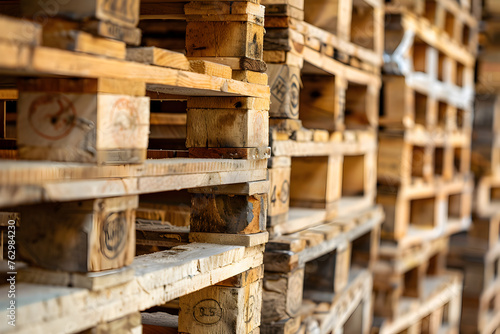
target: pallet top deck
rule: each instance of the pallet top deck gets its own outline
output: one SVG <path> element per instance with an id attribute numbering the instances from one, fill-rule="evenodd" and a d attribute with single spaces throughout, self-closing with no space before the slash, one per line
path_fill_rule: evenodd
<path id="1" fill-rule="evenodd" d="M 0 206 L 3 207 L 52 201 L 67 201 L 130 195 L 184 189 L 189 188 L 265 180 L 267 176 L 267 160 L 261 160 L 204 159 L 172 158 L 168 159 L 147 160 L 143 165 L 99 166 L 81 163 L 64 163 L 40 161 L 16 161 L 8 160 L 0 162 L 0 199 Z"/>
<path id="2" fill-rule="evenodd" d="M 270 94 L 268 86 L 246 83 L 239 81 L 169 68 L 142 64 L 141 63 L 111 59 L 80 53 L 39 46 L 35 47 L 0 41 L 0 53 L 7 55 L 18 55 L 0 58 L 0 74 L 18 76 L 57 76 L 91 78 L 97 78 L 104 77 L 118 79 L 124 79 L 143 82 L 147 83 L 147 91 L 190 96 L 244 96 L 269 98 Z"/>

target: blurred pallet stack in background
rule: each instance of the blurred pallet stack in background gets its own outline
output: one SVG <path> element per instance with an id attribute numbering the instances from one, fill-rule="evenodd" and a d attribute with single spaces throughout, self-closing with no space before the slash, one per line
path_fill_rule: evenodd
<path id="1" fill-rule="evenodd" d="M 269 162 L 270 193 L 267 225 L 270 237 L 265 253 L 262 331 L 266 333 L 368 333 L 371 326 L 371 269 L 377 256 L 380 224 L 383 218 L 381 208 L 375 205 L 378 112 L 383 41 L 383 1 L 317 0 L 313 1 L 279 0 L 262 1 L 266 7 L 264 51 L 271 92 L 270 129 L 271 158 Z"/>
<path id="2" fill-rule="evenodd" d="M 485 1 L 482 16 L 483 20 L 481 26 L 475 104 L 475 113 L 473 127 L 471 168 L 475 175 L 476 188 L 474 196 L 472 225 L 469 231 L 453 237 L 451 243 L 449 265 L 464 270 L 464 282 L 462 312 L 460 333 L 498 333 L 500 329 L 500 206 L 498 202 L 500 185 L 500 144 L 499 140 L 500 128 L 500 5 L 497 1 Z"/>
<path id="3" fill-rule="evenodd" d="M 385 47 L 377 177 L 378 187 L 377 202 L 383 206 L 387 218 L 382 226 L 379 260 L 374 269 L 374 332 L 387 333 L 457 333 L 460 321 L 462 280 L 461 273 L 446 270 L 446 259 L 451 235 L 467 230 L 470 224 L 473 181 L 470 169 L 470 147 L 473 113 L 475 60 L 477 51 L 478 1 L 450 1 L 446 0 L 406 1 L 391 0 L 385 2 Z"/>

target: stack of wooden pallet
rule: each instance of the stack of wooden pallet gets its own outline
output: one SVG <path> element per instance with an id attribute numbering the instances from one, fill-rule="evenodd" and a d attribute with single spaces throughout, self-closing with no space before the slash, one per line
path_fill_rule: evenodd
<path id="1" fill-rule="evenodd" d="M 386 1 L 385 50 L 384 58 L 383 107 L 380 117 L 377 200 L 384 208 L 387 217 L 382 227 L 379 257 L 374 274 L 375 306 L 375 323 L 380 333 L 421 333 L 456 332 L 459 326 L 462 278 L 460 274 L 446 271 L 446 257 L 451 235 L 469 228 L 473 182 L 470 172 L 470 145 L 474 92 L 474 76 L 478 23 L 474 15 L 479 4 L 469 1 L 432 0 L 424 1 L 393 1 Z"/>
<path id="2" fill-rule="evenodd" d="M 2 155 L 17 159 L 0 162 L 0 206 L 4 211 L 21 213 L 1 215 L 8 225 L 16 225 L 16 258 L 9 258 L 8 271 L 16 278 L 15 328 L 3 320 L 0 324 L 1 333 L 41 332 L 46 333 L 104 332 L 141 333 L 140 312 L 177 299 L 174 315 L 143 313 L 144 332 L 160 327 L 169 327 L 184 333 L 216 332 L 225 333 L 258 333 L 260 325 L 264 244 L 267 240 L 266 226 L 269 89 L 263 61 L 263 7 L 256 1 L 185 2 L 155 1 L 156 14 L 187 21 L 185 35 L 187 55 L 151 46 L 137 48 L 141 34 L 138 28 L 140 0 L 42 2 L 24 0 L 5 2 L 2 8 L 28 19 L 1 17 L 0 66 L 4 101 L 0 116 Z M 166 199 L 180 189 L 192 189 L 192 208 L 189 217 L 190 229 L 176 227 L 160 219 L 136 221 L 136 210 L 147 193 L 158 193 Z M 186 130 L 186 151 L 158 150 L 164 147 L 148 138 L 150 124 L 161 125 L 163 119 L 175 119 L 179 125 L 183 117 Z M 2 315 L 10 315 L 9 286 L 0 286 Z M 156 116 L 150 111 L 150 100 L 172 101 L 177 107 L 172 114 L 160 101 Z M 136 240 L 162 251 L 152 253 L 146 248 L 135 258 Z"/>
<path id="3" fill-rule="evenodd" d="M 476 177 L 476 187 L 472 226 L 468 232 L 453 237 L 451 243 L 449 265 L 464 270 L 464 285 L 460 333 L 498 333 L 500 329 L 500 208 L 498 203 L 500 184 L 500 150 L 498 138 L 500 131 L 500 83 L 493 78 L 499 73 L 494 70 L 500 65 L 498 55 L 498 44 L 500 33 L 500 28 L 498 24 L 500 16 L 500 9 L 496 1 L 486 1 L 483 15 L 484 21 L 478 63 L 478 78 L 472 139 L 472 169 Z"/>
<path id="4" fill-rule="evenodd" d="M 376 188 L 376 160 L 380 73 L 382 63 L 383 1 L 320 0 L 316 1 L 279 0 L 262 1 L 266 6 L 264 56 L 267 65 L 271 91 L 270 128 L 271 156 L 269 162 L 270 193 L 267 224 L 271 239 L 266 247 L 264 283 L 262 331 L 268 333 L 294 333 L 298 331 L 325 333 L 335 332 L 368 333 L 371 323 L 371 297 L 372 279 L 369 271 L 376 257 L 382 212 L 374 203 Z"/>

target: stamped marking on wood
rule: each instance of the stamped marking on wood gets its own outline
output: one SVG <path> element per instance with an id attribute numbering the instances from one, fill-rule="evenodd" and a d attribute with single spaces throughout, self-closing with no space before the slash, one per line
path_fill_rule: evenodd
<path id="1" fill-rule="evenodd" d="M 289 67 L 283 67 L 280 73 L 274 82 L 271 88 L 271 94 L 281 103 L 285 102 L 288 95 L 291 107 L 290 110 L 291 114 L 294 116 L 298 115 L 299 97 L 299 90 L 300 82 L 298 76 L 294 73 L 288 80 L 289 74 Z"/>
<path id="2" fill-rule="evenodd" d="M 127 223 L 126 214 L 125 212 L 116 212 L 108 215 L 105 220 L 103 226 L 103 231 L 101 234 L 101 250 L 104 255 L 109 259 L 113 259 L 117 257 L 124 250 L 126 243 L 127 235 L 127 231 L 126 227 Z"/>
<path id="3" fill-rule="evenodd" d="M 271 199 L 271 203 L 275 204 L 279 198 L 280 202 L 284 204 L 288 202 L 289 194 L 289 188 L 290 188 L 288 180 L 284 180 L 281 185 L 281 187 L 279 191 L 277 191 L 277 186 L 275 185 L 272 192 Z"/>
<path id="4" fill-rule="evenodd" d="M 59 140 L 68 136 L 75 126 L 76 115 L 76 110 L 72 102 L 66 97 L 60 94 L 46 94 L 39 97 L 32 102 L 29 108 L 28 120 L 31 127 L 39 136 L 49 140 Z"/>
<path id="5" fill-rule="evenodd" d="M 254 311 L 255 299 L 253 295 L 250 295 L 248 299 L 245 310 L 245 323 L 249 323 L 253 318 L 254 314 Z"/>
<path id="6" fill-rule="evenodd" d="M 130 147 L 136 140 L 136 132 L 139 128 L 138 124 L 137 124 L 139 117 L 137 109 L 134 103 L 130 99 L 126 98 L 121 98 L 115 102 L 112 108 L 111 115 L 111 119 L 113 123 L 113 126 L 116 131 L 114 133 L 116 140 L 127 147 Z"/>
<path id="7" fill-rule="evenodd" d="M 222 315 L 222 309 L 220 305 L 216 300 L 212 299 L 206 299 L 201 301 L 196 304 L 193 310 L 193 315 L 196 321 L 204 325 L 212 325 L 216 324 L 221 321 Z"/>

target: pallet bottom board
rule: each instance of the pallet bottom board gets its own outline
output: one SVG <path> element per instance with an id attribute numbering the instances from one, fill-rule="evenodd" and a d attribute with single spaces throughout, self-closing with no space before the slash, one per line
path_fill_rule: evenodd
<path id="1" fill-rule="evenodd" d="M 137 311 L 144 310 L 219 282 L 263 264 L 263 245 L 250 248 L 234 246 L 193 243 L 175 247 L 169 250 L 136 257 L 131 267 L 136 273 L 130 282 L 118 286 L 97 291 L 90 291 L 86 289 L 17 283 L 17 312 L 16 327 L 11 327 L 5 322 L 0 323 L 0 333 L 30 333 L 34 332 L 53 333 L 78 332 L 105 322 L 111 321 Z M 9 287 L 5 285 L 0 288 L 1 295 L 0 304 L 2 314 L 6 315 L 9 301 L 7 297 Z"/>

